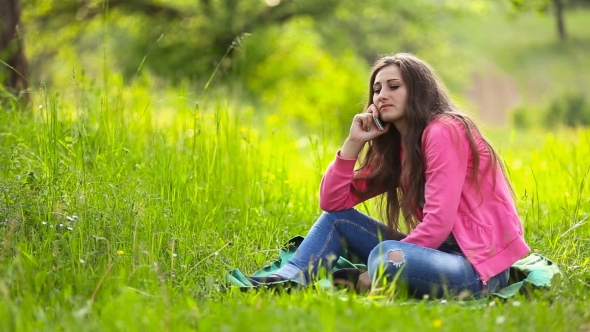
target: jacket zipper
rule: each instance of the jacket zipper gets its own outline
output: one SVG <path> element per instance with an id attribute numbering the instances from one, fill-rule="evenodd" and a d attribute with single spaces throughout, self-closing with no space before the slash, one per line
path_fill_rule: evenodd
<path id="1" fill-rule="evenodd" d="M 484 279 L 482 279 L 484 278 L 480 276 L 479 280 L 482 282 L 482 292 L 486 290 L 487 288 L 488 281 Z"/>

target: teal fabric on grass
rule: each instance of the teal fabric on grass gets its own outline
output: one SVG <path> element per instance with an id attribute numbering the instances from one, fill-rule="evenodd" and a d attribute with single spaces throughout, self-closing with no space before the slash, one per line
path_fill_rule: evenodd
<path id="1" fill-rule="evenodd" d="M 533 253 L 514 263 L 511 267 L 509 285 L 502 289 L 492 295 L 502 298 L 509 298 L 515 295 L 515 294 L 525 292 L 535 288 L 549 288 L 554 277 L 561 274 L 559 267 L 554 262 L 543 256 L 535 253 Z"/>
<path id="2" fill-rule="evenodd" d="M 539 254 L 533 253 L 520 260 L 513 264 L 510 270 L 510 277 L 508 286 L 496 292 L 491 294 L 491 296 L 507 299 L 519 293 L 526 293 L 534 289 L 540 289 L 550 287 L 552 279 L 562 273 L 556 264 L 547 258 Z M 284 247 L 279 253 L 279 259 L 264 267 L 258 270 L 250 276 L 259 277 L 265 277 L 272 274 L 286 263 L 292 257 L 304 238 L 301 236 L 295 236 L 286 243 Z M 302 286 L 296 282 L 286 280 L 258 285 L 254 286 L 243 273 L 238 269 L 234 269 L 226 274 L 226 281 L 229 285 L 236 286 L 243 290 L 247 290 L 256 289 L 260 287 L 271 287 L 280 286 L 286 288 L 297 288 Z M 365 272 L 367 267 L 363 264 L 353 264 L 354 258 L 345 251 L 329 274 L 333 275 L 342 269 L 358 269 Z M 328 278 L 317 281 L 317 285 L 323 288 L 329 288 L 333 286 L 330 280 Z"/>
<path id="3" fill-rule="evenodd" d="M 258 270 L 250 276 L 259 277 L 266 277 L 272 274 L 286 263 L 295 253 L 295 252 L 304 239 L 304 236 L 295 236 L 289 240 L 279 252 L 279 259 L 264 267 Z M 244 290 L 253 289 L 263 286 L 276 286 L 280 285 L 284 287 L 296 288 L 301 286 L 298 282 L 286 280 L 254 286 L 239 269 L 234 269 L 226 274 L 226 280 L 228 284 L 239 287 Z M 354 258 L 345 251 L 339 259 L 331 272 L 331 274 L 339 270 L 352 268 L 365 271 L 367 267 L 363 264 L 355 264 L 350 261 Z M 319 286 L 326 287 L 331 287 L 332 285 L 329 279 L 323 279 L 318 281 Z"/>

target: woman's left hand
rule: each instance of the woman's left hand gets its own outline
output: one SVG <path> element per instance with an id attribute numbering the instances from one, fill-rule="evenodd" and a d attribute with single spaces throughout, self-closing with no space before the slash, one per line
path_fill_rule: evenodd
<path id="1" fill-rule="evenodd" d="M 368 271 L 361 274 L 360 275 L 357 282 L 356 287 L 356 292 L 359 293 L 364 293 L 371 289 L 371 279 L 369 274 Z"/>

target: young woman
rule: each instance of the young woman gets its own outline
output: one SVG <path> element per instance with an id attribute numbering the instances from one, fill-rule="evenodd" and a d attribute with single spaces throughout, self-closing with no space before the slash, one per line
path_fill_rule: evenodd
<path id="1" fill-rule="evenodd" d="M 362 275 L 359 282 L 394 281 L 405 284 L 410 295 L 439 297 L 467 292 L 477 298 L 506 286 L 510 266 L 530 251 L 523 237 L 523 229 L 515 207 L 512 190 L 497 154 L 470 119 L 459 112 L 433 70 L 424 62 L 411 54 L 401 53 L 379 59 L 373 68 L 370 80 L 368 105 L 364 113 L 355 115 L 347 138 L 323 177 L 320 189 L 320 208 L 325 211 L 315 223 L 291 260 L 271 277 L 293 280 L 303 284 L 309 283 L 321 268 L 330 270 L 345 247 L 368 265 L 368 275 Z M 352 208 L 358 204 L 377 195 L 384 195 L 386 225 Z M 383 130 L 378 129 L 374 116 L 384 123 Z M 406 235 L 401 232 L 400 219 L 405 227 Z M 360 168 L 354 169 L 360 154 Z"/>

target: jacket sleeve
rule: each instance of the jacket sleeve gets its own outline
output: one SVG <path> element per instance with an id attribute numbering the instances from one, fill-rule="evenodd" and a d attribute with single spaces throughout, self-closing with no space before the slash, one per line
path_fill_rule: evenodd
<path id="1" fill-rule="evenodd" d="M 363 199 L 354 193 L 354 189 L 361 191 L 365 190 L 368 184 L 366 180 L 354 179 L 355 171 L 354 169 L 357 159 L 344 159 L 340 157 L 340 152 L 339 150 L 334 160 L 327 169 L 321 181 L 319 200 L 320 208 L 325 211 L 338 211 L 351 208 L 367 199 L 376 196 L 382 192 L 374 192 L 370 197 Z"/>
<path id="2" fill-rule="evenodd" d="M 422 146 L 425 162 L 425 202 L 422 221 L 402 242 L 406 242 L 430 248 L 437 249 L 450 234 L 456 220 L 463 187 L 467 174 L 470 147 L 462 124 L 453 120 L 449 121 L 432 123 L 424 132 L 422 139 Z"/>

